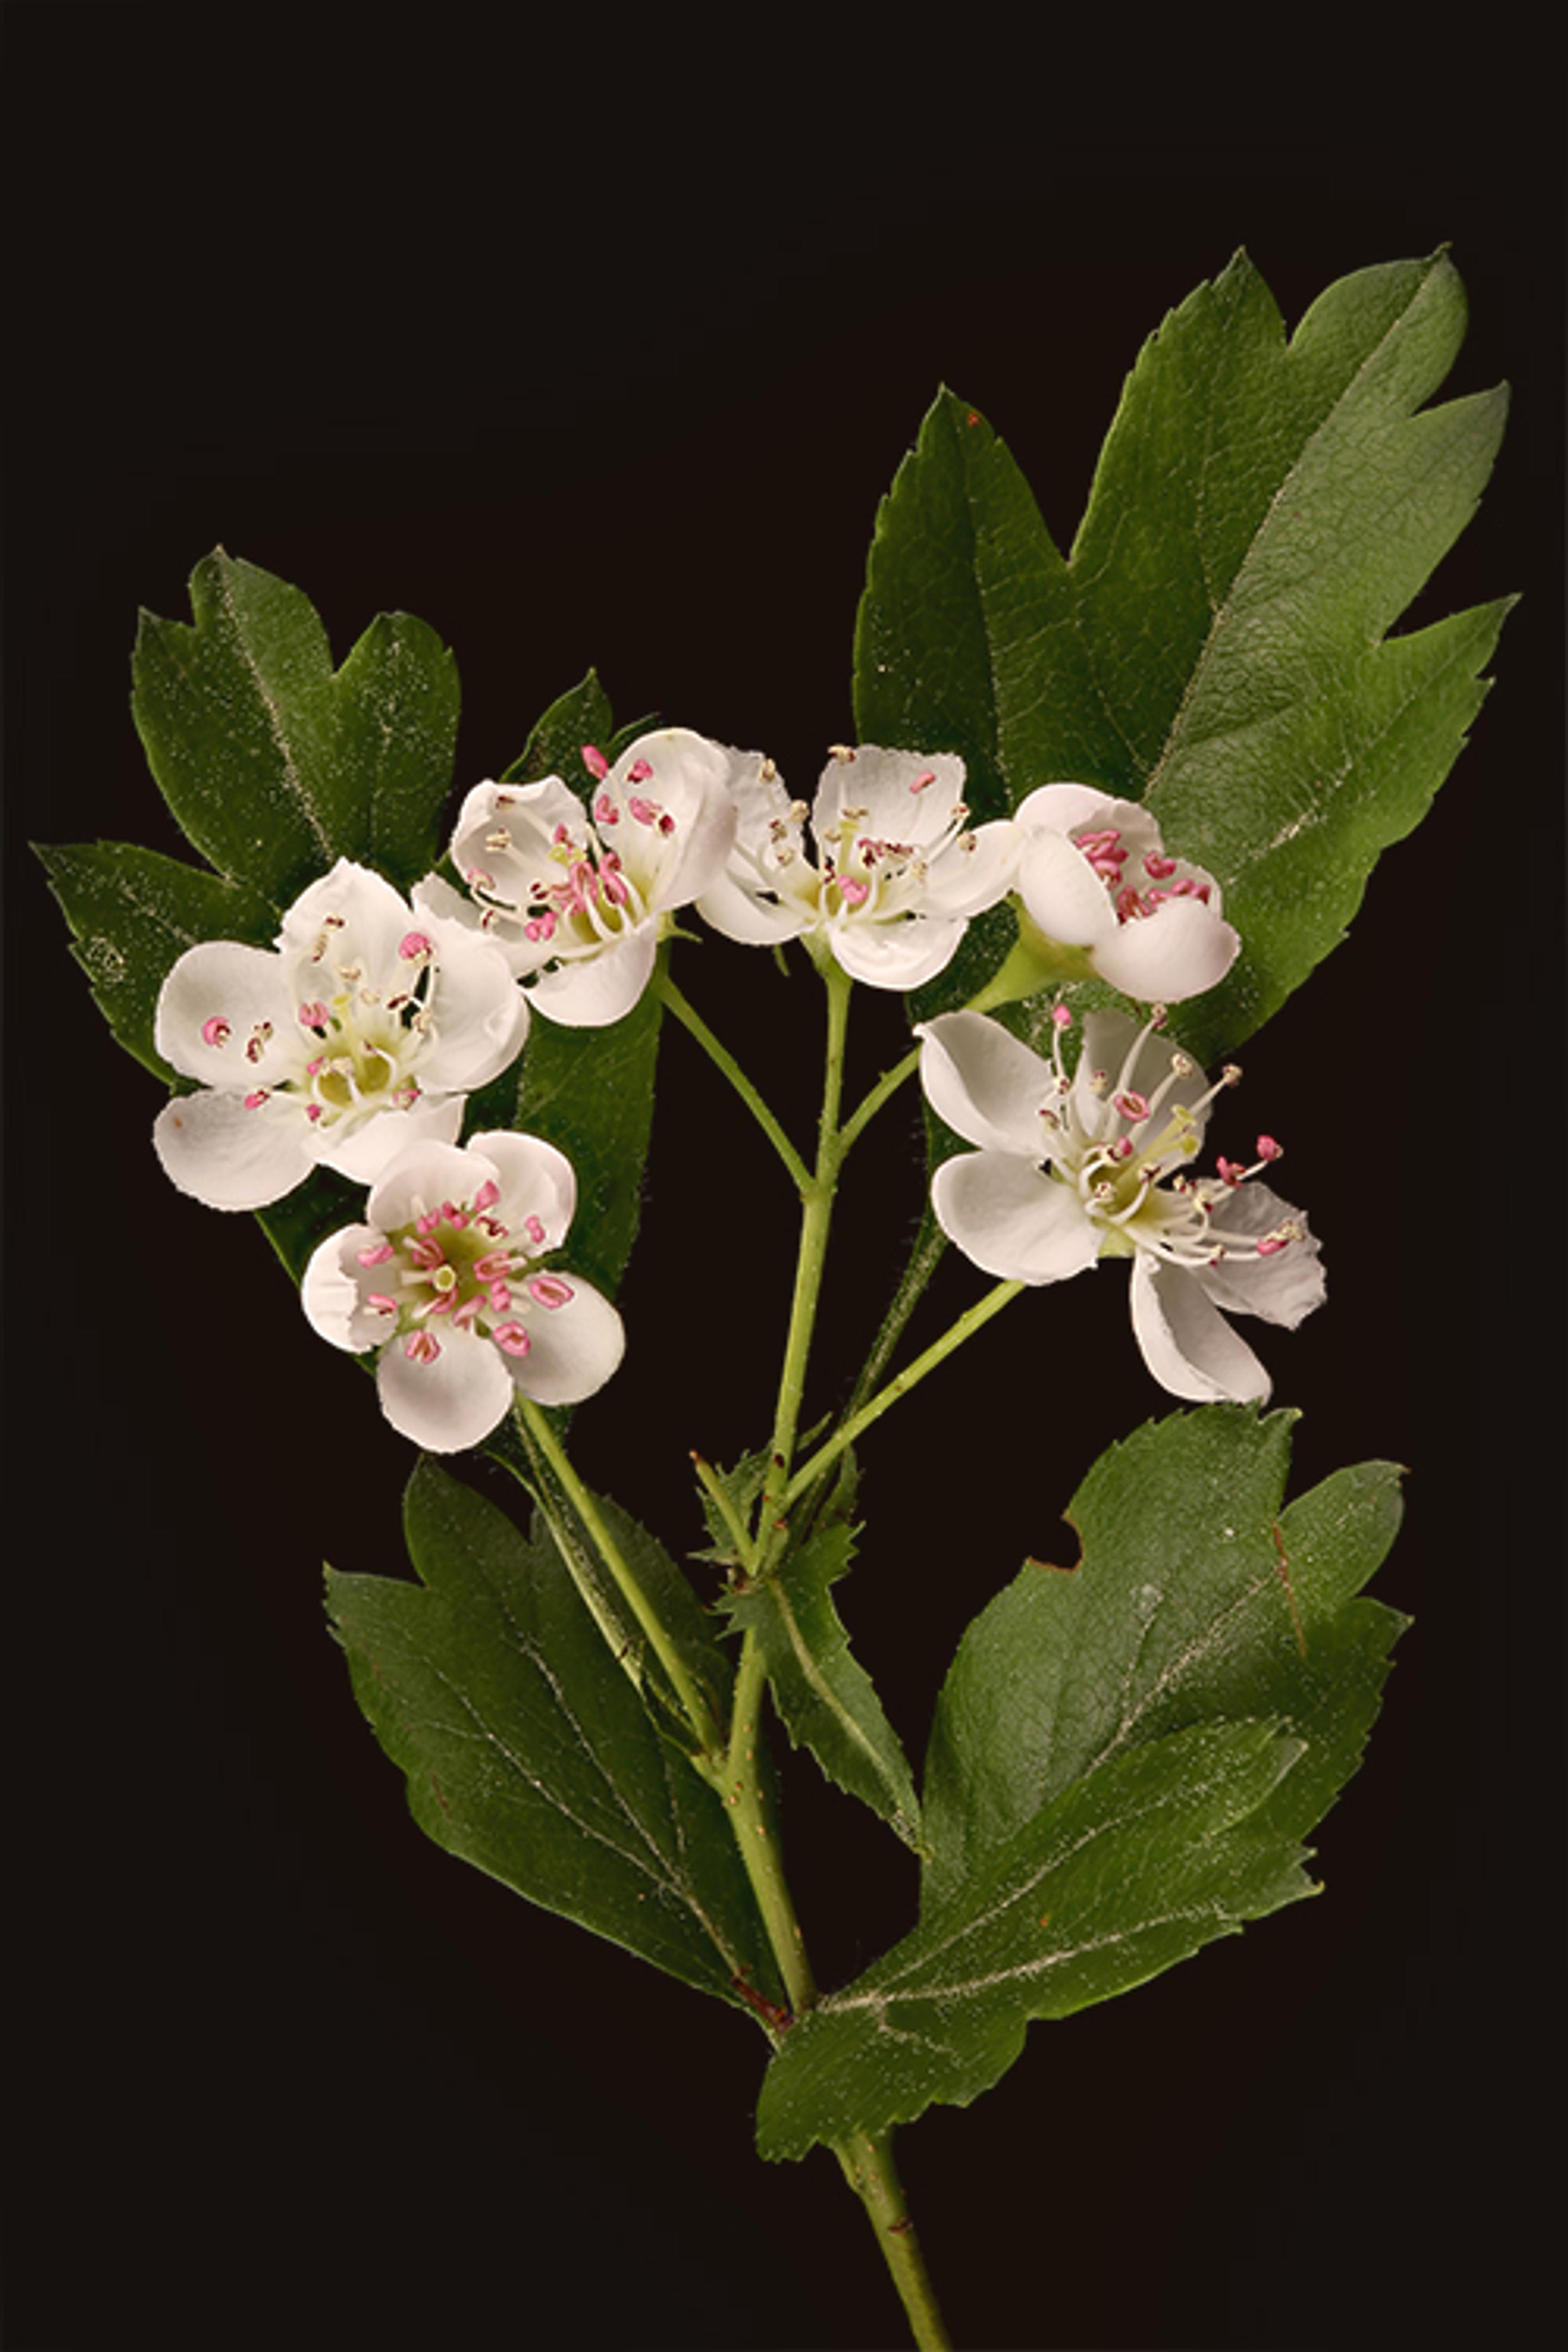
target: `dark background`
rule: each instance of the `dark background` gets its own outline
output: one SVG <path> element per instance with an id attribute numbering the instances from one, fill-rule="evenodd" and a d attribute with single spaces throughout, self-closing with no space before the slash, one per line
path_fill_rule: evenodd
<path id="1" fill-rule="evenodd" d="M 858 2210 L 822 2154 L 763 2168 L 750 2147 L 763 2046 L 739 2020 L 441 1855 L 411 1824 L 322 1626 L 318 1565 L 399 1573 L 398 1497 L 409 1450 L 380 1421 L 368 1388 L 307 1332 L 249 1222 L 181 1199 L 158 1175 L 148 1144 L 154 1082 L 115 1049 L 23 843 L 121 837 L 181 846 L 149 780 L 126 707 L 135 610 L 183 616 L 190 567 L 218 541 L 311 595 L 340 657 L 378 609 L 404 607 L 458 650 L 465 691 L 459 781 L 494 772 L 591 661 L 618 711 L 766 746 L 808 791 L 826 745 L 849 733 L 849 639 L 873 511 L 940 381 L 981 406 L 1033 482 L 1065 545 L 1124 375 L 1163 313 L 1245 242 L 1291 323 L 1334 277 L 1451 242 L 1473 326 L 1448 389 L 1516 388 L 1501 464 L 1416 619 L 1515 589 L 1494 699 L 1421 833 L 1389 855 L 1349 941 L 1246 1055 L 1233 1151 L 1266 1125 L 1290 1150 L 1282 1189 L 1310 1210 L 1330 1265 L 1330 1302 L 1300 1333 L 1262 1335 L 1279 1402 L 1300 1407 L 1299 1486 L 1342 1462 L 1387 1455 L 1410 1465 L 1409 1518 L 1379 1590 L 1415 1613 L 1368 1764 L 1320 1841 L 1325 1892 L 1131 1999 L 1035 2029 L 1025 2059 L 973 2114 L 936 2109 L 900 2141 L 928 2253 L 960 2340 L 970 2346 L 1297 2347 L 1508 2339 L 1542 2209 L 1527 2147 L 1561 2084 L 1561 142 L 1523 68 L 1150 49 L 1130 29 L 1072 58 L 954 20 L 920 56 L 890 37 L 874 70 L 798 32 L 789 51 L 735 52 L 650 26 L 634 51 L 605 25 L 495 42 L 474 10 L 5 8 L 11 2151 L 6 2339 L 19 2352 L 171 2346 L 846 2347 L 897 2344 L 900 2319 Z M 915 1754 L 962 1626 L 1029 1552 L 1066 1556 L 1058 1514 L 1100 1448 L 1169 1402 L 1146 1379 L 1114 1273 L 1020 1304 L 921 1397 L 901 1408 L 868 1455 L 868 1547 L 843 1604 Z M 671 1035 L 620 1381 L 578 1423 L 582 1469 L 677 1543 L 697 1538 L 686 1448 L 730 1457 L 759 1436 L 776 1360 L 794 1239 L 776 1169 L 679 1034 Z M 807 1763 L 786 1772 L 786 1834 L 819 1975 L 841 1981 L 907 1926 L 913 1870 Z M 857 1162 L 836 1243 L 821 1362 L 848 1365 L 871 1332 L 919 1207 L 910 1109 Z M 818 991 L 715 946 L 686 951 L 681 981 L 773 1088 L 804 1140 L 816 1086 Z M 895 1005 L 859 992 L 855 1041 L 865 1077 L 901 1049 Z M 972 1297 L 974 1278 L 950 1265 L 922 1329 Z"/>

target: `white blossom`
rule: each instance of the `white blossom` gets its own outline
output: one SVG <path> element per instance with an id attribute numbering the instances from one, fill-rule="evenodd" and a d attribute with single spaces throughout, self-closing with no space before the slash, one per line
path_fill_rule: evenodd
<path id="1" fill-rule="evenodd" d="M 620 1316 L 592 1285 L 540 1263 L 563 1243 L 575 1205 L 575 1177 L 567 1158 L 541 1139 L 500 1130 L 477 1136 L 464 1150 L 444 1143 L 418 1143 L 403 1155 L 368 1196 L 364 1221 L 323 1240 L 310 1260 L 300 1289 L 303 1309 L 318 1334 L 356 1353 L 378 1347 L 377 1384 L 384 1412 L 401 1433 L 427 1450 L 448 1453 L 479 1443 L 502 1419 L 518 1392 L 542 1404 L 574 1404 L 604 1385 L 621 1361 L 625 1341 Z"/>
<path id="2" fill-rule="evenodd" d="M 665 729 L 638 737 L 610 767 L 591 744 L 582 753 L 595 785 L 590 812 L 558 775 L 527 784 L 485 782 L 466 795 L 450 845 L 451 860 L 469 893 L 467 898 L 437 877 L 427 877 L 415 892 L 421 906 L 479 928 L 501 948 L 538 1011 L 564 1026 L 606 1026 L 632 1010 L 652 973 L 657 950 L 673 910 L 695 898 L 719 873 L 734 836 L 737 812 L 726 786 L 738 755 L 686 729 Z"/>
<path id="3" fill-rule="evenodd" d="M 1238 934 L 1222 917 L 1220 886 L 1205 868 L 1165 854 L 1158 824 L 1146 808 L 1078 783 L 1048 783 L 1028 794 L 1018 808 L 1017 892 L 1031 920 L 1050 942 L 1082 951 L 1089 968 L 1124 994 L 1146 1003 L 1183 1001 L 1215 986 L 1228 970 L 1239 948 Z"/>
<path id="4" fill-rule="evenodd" d="M 1224 1318 L 1240 1312 L 1294 1328 L 1325 1296 L 1318 1245 L 1300 1213 L 1256 1179 L 1280 1153 L 1272 1137 L 1259 1136 L 1251 1166 L 1218 1160 L 1215 1178 L 1194 1178 L 1184 1171 L 1200 1150 L 1209 1102 L 1240 1076 L 1232 1066 L 1212 1086 L 1194 1060 L 1159 1037 L 1163 1008 L 1142 1029 L 1117 1012 L 1090 1013 L 1075 1076 L 1065 1072 L 1060 1042 L 1071 1017 L 1058 1007 L 1053 1061 L 1047 1063 L 994 1021 L 968 1011 L 943 1016 L 921 1028 L 922 1085 L 940 1118 L 977 1150 L 945 1160 L 933 1178 L 932 1206 L 942 1229 L 983 1271 L 1038 1285 L 1070 1277 L 1107 1256 L 1131 1257 L 1131 1321 L 1149 1371 L 1173 1394 L 1196 1401 L 1265 1402 L 1271 1385 L 1261 1363 Z"/>
<path id="5" fill-rule="evenodd" d="M 792 800 L 773 762 L 756 755 L 739 764 L 730 784 L 741 814 L 735 844 L 723 874 L 699 897 L 698 910 L 716 930 L 745 943 L 775 943 L 801 936 L 826 948 L 854 979 L 904 992 L 931 979 L 949 963 L 971 918 L 1005 897 L 1012 882 L 1015 835 L 1009 820 L 969 827 L 963 761 L 952 754 L 924 754 L 868 746 L 835 748 L 822 773 L 814 803 Z M 804 829 L 809 814 L 816 857 L 805 851 Z"/>
<path id="6" fill-rule="evenodd" d="M 468 1093 L 501 1072 L 520 1052 L 528 1030 L 528 1006 L 500 950 L 475 933 L 416 910 L 384 877 L 344 858 L 289 908 L 272 950 L 233 941 L 204 941 L 179 957 L 159 993 L 154 1033 L 158 1052 L 182 1075 L 202 1081 L 202 1091 L 174 1097 L 155 1121 L 154 1144 L 164 1170 L 180 1188 L 216 1208 L 258 1209 L 284 1196 L 319 1163 L 368 1184 L 413 1140 L 457 1138 Z"/>

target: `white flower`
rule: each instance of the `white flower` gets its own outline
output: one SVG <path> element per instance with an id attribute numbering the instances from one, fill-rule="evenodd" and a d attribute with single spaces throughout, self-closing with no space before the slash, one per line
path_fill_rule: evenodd
<path id="1" fill-rule="evenodd" d="M 622 1318 L 595 1288 L 577 1277 L 547 1270 L 538 1262 L 564 1240 L 575 1204 L 575 1178 L 565 1156 L 540 1139 L 502 1131 L 479 1135 L 465 1150 L 438 1142 L 414 1145 L 367 1196 L 366 1223 L 343 1229 L 320 1244 L 304 1272 L 300 1301 L 313 1328 L 331 1343 L 357 1352 L 379 1346 L 378 1391 L 385 1415 L 401 1433 L 429 1451 L 449 1452 L 476 1444 L 498 1424 L 519 1391 L 542 1404 L 577 1403 L 608 1381 L 625 1352 Z"/>
<path id="2" fill-rule="evenodd" d="M 971 1011 L 945 1015 L 922 1027 L 921 1080 L 932 1106 L 946 1124 L 979 1150 L 945 1160 L 933 1178 L 932 1206 L 942 1231 L 981 1268 L 1001 1277 L 1042 1285 L 1076 1275 L 1103 1255 L 1131 1255 L 1131 1303 L 1134 1331 L 1151 1374 L 1173 1394 L 1196 1401 L 1265 1402 L 1271 1385 L 1261 1364 L 1224 1318 L 1243 1311 L 1293 1328 L 1325 1296 L 1318 1245 L 1300 1213 L 1254 1179 L 1280 1151 L 1271 1137 L 1258 1138 L 1256 1163 L 1243 1168 L 1220 1158 L 1216 1179 L 1194 1179 L 1181 1171 L 1198 1154 L 1209 1101 L 1240 1075 L 1231 1066 L 1213 1087 L 1191 1058 L 1157 1037 L 1163 1009 L 1142 1030 L 1117 1012 L 1089 1013 L 1076 1075 L 1069 1080 L 1061 1063 L 1061 1036 L 1071 1017 L 1058 1006 L 1053 1064 L 1047 1064 L 997 1024 Z"/>
<path id="3" fill-rule="evenodd" d="M 528 1030 L 528 1007 L 500 951 L 477 935 L 415 910 L 384 877 L 345 858 L 303 893 L 285 915 L 274 950 L 230 941 L 204 941 L 179 957 L 159 994 L 154 1034 L 159 1054 L 205 1090 L 174 1097 L 156 1119 L 153 1142 L 163 1168 L 178 1187 L 216 1208 L 256 1209 L 283 1197 L 319 1163 L 368 1184 L 410 1143 L 425 1138 L 456 1139 L 467 1093 L 499 1074 L 520 1052 Z"/>
<path id="4" fill-rule="evenodd" d="M 699 897 L 699 911 L 714 929 L 744 943 L 777 943 L 804 934 L 822 941 L 851 977 L 881 987 L 909 991 L 941 972 L 954 954 L 970 918 L 1004 898 L 1012 883 L 1015 827 L 1006 820 L 967 830 L 963 761 L 952 754 L 924 755 L 868 746 L 836 748 L 824 770 L 809 815 L 818 854 L 814 865 L 803 846 L 806 804 L 791 799 L 772 761 L 755 756 L 739 764 L 731 786 L 740 810 L 739 834 L 725 873 Z"/>
<path id="5" fill-rule="evenodd" d="M 557 775 L 529 784 L 482 782 L 466 796 L 450 846 L 451 860 L 472 895 L 467 899 L 436 876 L 417 886 L 416 898 L 435 912 L 477 926 L 501 947 L 540 1013 L 566 1026 L 605 1026 L 633 1009 L 649 978 L 668 913 L 697 897 L 721 869 L 734 836 L 735 807 L 725 786 L 737 755 L 686 729 L 667 729 L 641 736 L 609 767 L 592 745 L 582 755 L 597 784 L 590 818 L 580 800 Z"/>
<path id="6" fill-rule="evenodd" d="M 1240 946 L 1237 932 L 1222 919 L 1220 886 L 1203 867 L 1165 855 L 1157 824 L 1146 809 L 1078 783 L 1047 784 L 1028 794 L 1016 811 L 1019 843 L 1016 887 L 1029 918 L 1051 942 L 1082 950 L 1089 967 L 1121 992 L 1146 1003 L 1182 1001 L 1214 987 L 1228 970 Z"/>

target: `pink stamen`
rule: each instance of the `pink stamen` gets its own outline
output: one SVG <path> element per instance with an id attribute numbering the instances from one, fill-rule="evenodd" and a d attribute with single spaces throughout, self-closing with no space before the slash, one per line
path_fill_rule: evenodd
<path id="1" fill-rule="evenodd" d="M 594 804 L 594 814 L 597 824 L 608 825 L 618 824 L 620 817 L 620 812 L 607 793 L 602 793 L 596 798 Z"/>
<path id="2" fill-rule="evenodd" d="M 494 1326 L 490 1336 L 504 1351 L 520 1359 L 530 1351 L 531 1342 L 528 1332 L 521 1323 L 510 1321 Z"/>
<path id="3" fill-rule="evenodd" d="M 220 1047 L 226 1043 L 232 1033 L 230 1024 L 220 1015 L 213 1015 L 203 1024 L 201 1034 L 204 1042 L 210 1046 Z"/>
<path id="4" fill-rule="evenodd" d="M 1150 1103 L 1146 1097 L 1133 1089 L 1124 1089 L 1112 1096 L 1112 1106 L 1124 1117 L 1135 1122 L 1144 1119 L 1149 1116 Z"/>
<path id="5" fill-rule="evenodd" d="M 419 1238 L 407 1244 L 409 1260 L 416 1268 L 421 1271 L 431 1271 L 446 1263 L 439 1244 L 426 1238 Z"/>
<path id="6" fill-rule="evenodd" d="M 909 789 L 911 794 L 918 794 L 929 788 L 936 780 L 934 771 L 926 770 L 910 782 Z"/>
<path id="7" fill-rule="evenodd" d="M 1239 1186 L 1245 1179 L 1247 1171 L 1238 1164 L 1220 1156 L 1216 1163 L 1219 1175 L 1226 1184 L 1234 1188 Z"/>
<path id="8" fill-rule="evenodd" d="M 489 1286 L 488 1296 L 491 1308 L 497 1312 L 504 1313 L 510 1307 L 512 1301 L 509 1286 L 504 1280 L 496 1280 Z"/>
<path id="9" fill-rule="evenodd" d="M 1257 1139 L 1256 1147 L 1259 1160 L 1266 1161 L 1271 1161 L 1282 1157 L 1282 1146 L 1270 1135 L 1259 1135 Z"/>
<path id="10" fill-rule="evenodd" d="M 490 1208 L 499 1197 L 499 1187 L 493 1180 L 486 1180 L 472 1198 L 471 1207 L 476 1213 Z"/>
<path id="11" fill-rule="evenodd" d="M 503 1249 L 487 1254 L 474 1262 L 473 1272 L 481 1283 L 489 1284 L 501 1280 L 510 1272 L 510 1254 Z"/>
<path id="12" fill-rule="evenodd" d="M 320 1104 L 312 1102 L 306 1106 L 306 1113 L 308 1119 L 313 1123 L 319 1121 L 322 1115 L 322 1109 Z"/>
<path id="13" fill-rule="evenodd" d="M 636 822 L 646 826 L 656 823 L 658 813 L 656 805 L 644 796 L 635 795 L 628 796 L 627 805 L 629 813 Z"/>
<path id="14" fill-rule="evenodd" d="M 867 883 L 850 878 L 837 877 L 837 886 L 842 898 L 850 907 L 858 907 L 865 902 L 870 895 L 869 887 Z"/>
<path id="15" fill-rule="evenodd" d="M 1051 1017 L 1055 1027 L 1059 1031 L 1065 1031 L 1072 1025 L 1073 1014 L 1064 1003 L 1059 1002 L 1053 1006 Z"/>
<path id="16" fill-rule="evenodd" d="M 435 1361 L 441 1353 L 440 1342 L 426 1328 L 411 1334 L 405 1344 L 405 1358 L 417 1362 L 427 1364 Z"/>
<path id="17" fill-rule="evenodd" d="M 367 1267 L 387 1263 L 395 1257 L 394 1246 L 388 1242 L 383 1241 L 374 1245 L 357 1252 L 356 1258 L 358 1263 Z"/>
<path id="18" fill-rule="evenodd" d="M 536 1214 L 530 1214 L 524 1220 L 524 1229 L 531 1240 L 537 1245 L 542 1245 L 545 1239 L 545 1228 L 541 1219 Z"/>
<path id="19" fill-rule="evenodd" d="M 646 782 L 652 778 L 653 771 L 649 762 L 645 759 L 639 757 L 632 765 L 628 772 L 628 782 L 635 783 Z"/>
<path id="20" fill-rule="evenodd" d="M 466 870 L 465 877 L 470 887 L 490 889 L 494 887 L 493 877 L 482 868 L 473 867 Z"/>
<path id="21" fill-rule="evenodd" d="M 570 1302 L 574 1295 L 572 1286 L 559 1276 L 544 1275 L 534 1278 L 528 1285 L 530 1294 L 537 1303 L 550 1309 L 557 1309 Z"/>
<path id="22" fill-rule="evenodd" d="M 581 746 L 581 755 L 584 765 L 592 776 L 597 781 L 602 781 L 609 774 L 609 764 L 604 755 L 595 745 L 588 743 Z"/>
<path id="23" fill-rule="evenodd" d="M 476 1294 L 470 1296 L 453 1310 L 451 1318 L 454 1328 L 467 1329 L 477 1318 L 484 1302 Z"/>
<path id="24" fill-rule="evenodd" d="M 553 911 L 547 910 L 540 916 L 525 924 L 525 936 L 531 942 L 548 943 L 556 929 L 556 917 Z"/>
<path id="25" fill-rule="evenodd" d="M 257 1109 L 268 1102 L 269 1090 L 264 1088 L 254 1091 L 244 1097 L 244 1106 L 248 1109 Z"/>
<path id="26" fill-rule="evenodd" d="M 1176 872 L 1176 860 L 1150 852 L 1143 859 L 1144 870 L 1151 878 L 1156 880 L 1166 880 Z"/>
<path id="27" fill-rule="evenodd" d="M 404 937 L 399 945 L 398 953 L 401 960 L 411 961 L 430 956 L 434 953 L 433 942 L 423 931 L 412 930 Z M 490 878 L 487 876 L 482 877 L 487 884 Z M 477 879 L 476 875 L 470 875 L 470 880 Z"/>
<path id="28" fill-rule="evenodd" d="M 370 1294 L 367 1304 L 379 1314 L 385 1316 L 395 1316 L 397 1310 L 396 1303 L 394 1298 L 384 1294 Z"/>
<path id="29" fill-rule="evenodd" d="M 301 1003 L 298 1009 L 297 1018 L 301 1025 L 317 1030 L 324 1030 L 328 1024 L 330 1016 L 328 1007 L 318 999 Z"/>
<path id="30" fill-rule="evenodd" d="M 1279 1253 L 1288 1245 L 1289 1236 L 1267 1235 L 1256 1244 L 1258 1256 L 1268 1256 Z"/>

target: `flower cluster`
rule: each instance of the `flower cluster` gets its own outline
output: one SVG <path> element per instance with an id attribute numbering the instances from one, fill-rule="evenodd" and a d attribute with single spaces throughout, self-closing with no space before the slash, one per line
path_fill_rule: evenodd
<path id="1" fill-rule="evenodd" d="M 571 1027 L 619 1021 L 641 997 L 676 911 L 692 903 L 715 931 L 752 945 L 798 940 L 858 982 L 907 992 L 945 970 L 973 918 L 1016 892 L 1028 952 L 1042 945 L 1135 997 L 1176 1000 L 1215 985 L 1237 951 L 1213 876 L 1166 853 L 1148 812 L 1077 783 L 1042 786 L 1010 818 L 971 826 L 962 759 L 867 745 L 832 750 L 810 804 L 792 798 L 771 760 L 668 728 L 640 735 L 614 762 L 584 745 L 589 791 L 581 798 L 560 778 L 480 783 L 464 799 L 449 849 L 462 888 L 432 873 L 407 900 L 378 875 L 343 858 L 288 909 L 273 949 L 208 940 L 180 957 L 162 988 L 154 1025 L 159 1052 L 199 1089 L 176 1095 L 155 1122 L 154 1147 L 176 1185 L 220 1209 L 266 1207 L 321 1165 L 371 1186 L 363 1219 L 320 1244 L 303 1278 L 303 1308 L 316 1330 L 344 1349 L 376 1349 L 382 1406 L 399 1431 L 435 1451 L 477 1444 L 520 1394 L 542 1403 L 575 1403 L 610 1378 L 625 1346 L 619 1316 L 592 1286 L 546 1265 L 572 1221 L 576 1179 L 560 1151 L 535 1137 L 490 1131 L 458 1146 L 467 1097 L 519 1055 L 533 1013 Z M 1278 1149 L 1260 1138 L 1258 1166 L 1195 1182 L 1185 1175 L 1213 1093 L 1191 1063 L 1115 1013 L 1090 1015 L 1076 1078 L 1050 1067 L 980 1013 L 959 1012 L 921 1028 L 923 1081 L 938 1113 L 976 1150 L 939 1170 L 932 1196 L 942 1227 L 983 1268 L 1033 1283 L 1058 1280 L 1109 1255 L 1131 1255 L 1133 1327 L 1154 1375 L 1184 1397 L 1265 1397 L 1268 1379 L 1221 1310 L 1294 1323 L 1322 1296 L 1316 1246 L 1299 1216 L 1253 1179 Z"/>
<path id="2" fill-rule="evenodd" d="M 1261 1363 L 1224 1318 L 1243 1312 L 1294 1328 L 1325 1296 L 1318 1244 L 1301 1215 L 1256 1178 L 1281 1154 L 1272 1137 L 1258 1138 L 1256 1162 L 1243 1167 L 1220 1158 L 1217 1177 L 1194 1179 L 1185 1171 L 1201 1148 L 1209 1103 L 1240 1074 L 1232 1066 L 1212 1086 L 1192 1058 L 1160 1039 L 1163 1011 L 1142 1027 L 1110 1011 L 1088 1015 L 1076 1074 L 1067 1076 L 1061 1043 L 1071 1019 L 1058 1007 L 1049 1064 L 987 1016 L 961 1011 L 921 1026 L 921 1078 L 929 1101 L 946 1124 L 977 1150 L 945 1160 L 932 1181 L 932 1209 L 943 1232 L 979 1267 L 1003 1278 L 1041 1285 L 1074 1276 L 1107 1255 L 1131 1257 L 1131 1307 L 1134 1332 L 1151 1374 L 1173 1394 L 1195 1401 L 1266 1402 L 1271 1386 Z"/>

